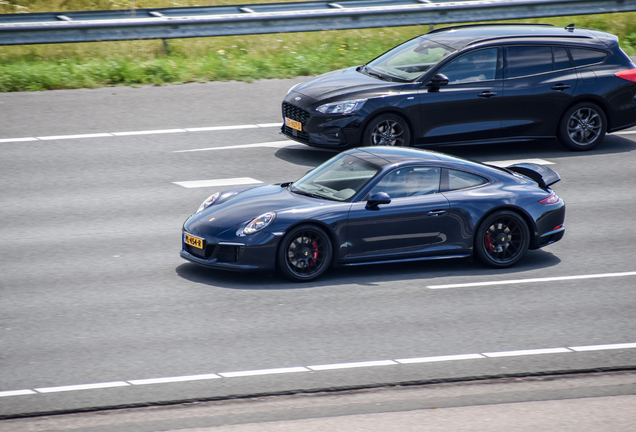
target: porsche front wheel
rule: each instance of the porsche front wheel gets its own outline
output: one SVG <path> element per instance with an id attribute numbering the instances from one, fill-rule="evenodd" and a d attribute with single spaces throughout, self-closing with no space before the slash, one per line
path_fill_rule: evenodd
<path id="1" fill-rule="evenodd" d="M 278 252 L 278 259 L 279 269 L 285 277 L 294 281 L 310 281 L 322 275 L 328 268 L 330 264 L 332 255 L 331 243 L 327 234 L 320 227 L 308 225 L 303 225 L 295 228 L 285 235 Z"/>

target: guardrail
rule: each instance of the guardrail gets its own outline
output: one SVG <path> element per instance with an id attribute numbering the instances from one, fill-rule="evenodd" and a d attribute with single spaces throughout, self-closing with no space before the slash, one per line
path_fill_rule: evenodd
<path id="1" fill-rule="evenodd" d="M 338 0 L 331 1 L 202 7 L 56 13 L 0 14 L 0 45 L 14 45 L 180 38 L 316 31 L 416 25 L 488 21 L 636 11 L 636 0 L 474 0 L 470 1 L 420 0 Z"/>

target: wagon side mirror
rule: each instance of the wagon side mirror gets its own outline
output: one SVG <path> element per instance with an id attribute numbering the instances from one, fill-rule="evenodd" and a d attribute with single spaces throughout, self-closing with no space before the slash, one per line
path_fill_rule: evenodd
<path id="1" fill-rule="evenodd" d="M 426 86 L 432 89 L 437 89 L 444 86 L 448 85 L 449 80 L 448 77 L 443 74 L 435 74 L 426 84 Z"/>
<path id="2" fill-rule="evenodd" d="M 390 196 L 384 192 L 378 192 L 371 195 L 367 200 L 366 209 L 377 209 L 378 205 L 389 204 L 391 200 Z"/>

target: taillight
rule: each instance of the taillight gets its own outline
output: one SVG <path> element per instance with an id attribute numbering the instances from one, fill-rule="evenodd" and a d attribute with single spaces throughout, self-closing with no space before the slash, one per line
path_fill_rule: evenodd
<path id="1" fill-rule="evenodd" d="M 558 203 L 560 198 L 559 197 L 556 193 L 553 193 L 548 197 L 539 201 L 539 203 L 543 204 L 544 205 L 550 205 Z"/>
<path id="2" fill-rule="evenodd" d="M 626 70 L 620 71 L 615 74 L 618 77 L 632 82 L 636 82 L 636 69 L 628 69 Z"/>

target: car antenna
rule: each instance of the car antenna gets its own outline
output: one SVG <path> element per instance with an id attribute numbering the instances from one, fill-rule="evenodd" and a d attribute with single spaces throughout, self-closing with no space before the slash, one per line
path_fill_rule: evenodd
<path id="1" fill-rule="evenodd" d="M 565 27 L 566 30 L 570 32 L 573 32 L 575 27 L 575 24 L 573 23 Z"/>

